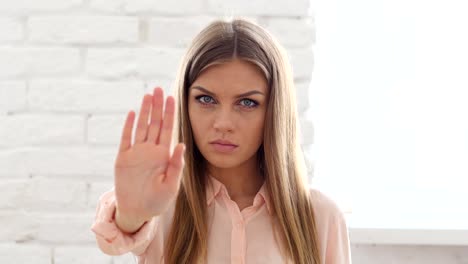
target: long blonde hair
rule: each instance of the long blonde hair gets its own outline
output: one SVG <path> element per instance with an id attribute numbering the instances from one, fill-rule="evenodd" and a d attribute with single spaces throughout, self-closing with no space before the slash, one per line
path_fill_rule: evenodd
<path id="1" fill-rule="evenodd" d="M 263 142 L 258 151 L 258 162 L 265 176 L 266 186 L 271 198 L 273 217 L 277 217 L 279 235 L 282 237 L 280 244 L 285 258 L 297 264 L 320 264 L 319 247 L 312 201 L 310 199 L 304 159 L 299 142 L 295 88 L 293 80 L 292 70 L 285 51 L 275 38 L 267 31 L 256 23 L 243 18 L 220 20 L 212 22 L 194 38 L 182 60 L 175 82 L 175 98 L 178 103 L 176 111 L 177 119 L 174 140 L 186 143 L 185 162 L 181 185 L 176 201 L 173 221 L 165 244 L 165 263 L 171 264 L 192 263 L 206 263 L 208 239 L 207 210 L 205 187 L 208 182 L 206 174 L 206 161 L 195 144 L 188 115 L 188 89 L 203 70 L 211 65 L 228 61 L 237 58 L 251 62 L 260 68 L 268 82 L 270 91 L 264 124 Z"/>

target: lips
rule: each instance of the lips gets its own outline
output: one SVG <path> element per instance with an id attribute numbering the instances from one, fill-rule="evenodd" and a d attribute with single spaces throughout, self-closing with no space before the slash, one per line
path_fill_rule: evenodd
<path id="1" fill-rule="evenodd" d="M 220 140 L 211 141 L 210 144 L 217 144 L 227 146 L 231 146 L 236 147 L 239 145 L 232 143 L 233 142 L 227 140 L 223 140 L 219 139 Z"/>
<path id="2" fill-rule="evenodd" d="M 212 143 L 211 141 L 211 146 L 212 146 L 214 150 L 221 154 L 228 154 L 232 153 L 236 150 L 238 146 L 227 141 L 213 141 Z M 228 142 L 230 143 L 229 144 L 225 144 Z"/>

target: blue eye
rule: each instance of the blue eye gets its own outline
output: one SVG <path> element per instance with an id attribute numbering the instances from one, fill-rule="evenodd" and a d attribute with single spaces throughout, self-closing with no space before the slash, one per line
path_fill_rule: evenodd
<path id="1" fill-rule="evenodd" d="M 253 100 L 249 99 L 242 99 L 241 102 L 249 102 L 248 105 L 243 105 L 249 108 L 253 108 L 258 106 L 258 103 Z"/>
<path id="2" fill-rule="evenodd" d="M 205 95 L 200 95 L 195 97 L 196 100 L 203 105 L 209 105 L 214 104 L 216 103 L 212 96 Z M 254 100 L 245 98 L 245 99 L 240 100 L 239 103 L 242 107 L 249 108 L 254 108 L 258 106 L 258 103 Z"/>
<path id="3" fill-rule="evenodd" d="M 200 102 L 200 98 L 209 98 L 212 99 L 210 96 L 202 95 L 201 96 L 197 96 L 196 99 L 198 101 L 203 104 L 209 104 L 210 101 L 208 99 L 208 101 L 204 99 L 202 99 Z"/>

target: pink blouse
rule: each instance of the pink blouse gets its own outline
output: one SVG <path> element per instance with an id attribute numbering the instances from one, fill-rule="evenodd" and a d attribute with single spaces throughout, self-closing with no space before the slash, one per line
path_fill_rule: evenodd
<path id="1" fill-rule="evenodd" d="M 255 197 L 252 206 L 247 207 L 240 211 L 238 206 L 230 197 L 224 185 L 212 176 L 208 176 L 213 184 L 213 190 L 208 183 L 207 196 L 207 202 L 209 215 L 208 258 L 208 264 L 221 263 L 241 264 L 252 263 L 264 263 L 273 264 L 286 262 L 281 253 L 273 232 L 273 226 L 277 225 L 276 217 L 271 223 L 270 218 L 272 211 L 268 193 L 264 183 Z M 97 244 L 102 252 L 109 255 L 120 255 L 130 252 L 137 257 L 138 264 L 151 263 L 164 263 L 163 251 L 164 243 L 169 231 L 175 203 L 162 215 L 156 216 L 146 223 L 134 234 L 123 233 L 115 223 L 115 214 L 116 202 L 113 188 L 101 195 L 97 208 L 94 222 L 91 227 L 96 236 Z M 344 216 L 335 202 L 319 190 L 310 188 L 318 230 L 319 249 L 323 264 L 351 264 L 350 247 L 347 226 Z"/>

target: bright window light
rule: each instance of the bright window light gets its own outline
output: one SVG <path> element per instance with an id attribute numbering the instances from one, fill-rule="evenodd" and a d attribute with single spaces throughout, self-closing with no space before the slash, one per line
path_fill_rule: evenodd
<path id="1" fill-rule="evenodd" d="M 468 22 L 468 1 L 379 0 L 320 0 L 315 2 L 316 44 L 314 48 L 315 62 L 310 91 L 311 110 L 308 114 L 315 126 L 314 143 L 310 151 L 315 163 L 313 183 L 331 194 L 345 211 L 353 217 L 356 225 L 417 228 L 427 228 L 468 229 L 468 32 L 466 26 Z"/>

